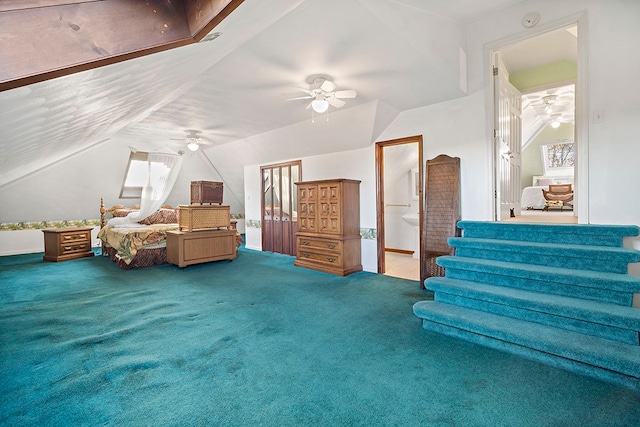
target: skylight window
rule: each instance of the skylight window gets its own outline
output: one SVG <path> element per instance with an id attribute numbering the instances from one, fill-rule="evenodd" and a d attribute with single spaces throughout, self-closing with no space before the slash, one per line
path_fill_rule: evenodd
<path id="1" fill-rule="evenodd" d="M 119 198 L 141 198 L 143 186 L 147 183 L 149 174 L 148 159 L 148 152 L 131 152 Z"/>
<path id="2" fill-rule="evenodd" d="M 542 150 L 542 157 L 545 173 L 550 175 L 567 174 L 573 175 L 573 170 L 575 163 L 575 147 L 573 142 L 558 142 L 556 143 L 548 144 L 541 146 Z"/>

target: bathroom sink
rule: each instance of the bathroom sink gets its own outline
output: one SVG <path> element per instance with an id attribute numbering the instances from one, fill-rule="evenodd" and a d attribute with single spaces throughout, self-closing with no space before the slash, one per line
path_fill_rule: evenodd
<path id="1" fill-rule="evenodd" d="M 410 213 L 408 214 L 404 214 L 402 217 L 404 221 L 413 226 L 418 226 L 419 224 L 419 214 L 415 213 Z"/>

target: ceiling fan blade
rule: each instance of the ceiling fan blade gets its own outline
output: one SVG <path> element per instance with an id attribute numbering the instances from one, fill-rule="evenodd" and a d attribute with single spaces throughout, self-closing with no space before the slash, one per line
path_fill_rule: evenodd
<path id="1" fill-rule="evenodd" d="M 291 98 L 287 99 L 287 101 L 294 100 L 307 99 L 311 99 L 315 97 L 309 95 L 308 96 L 298 97 Z"/>
<path id="2" fill-rule="evenodd" d="M 335 83 L 332 82 L 328 80 L 325 80 L 320 87 L 321 90 L 325 92 L 329 92 L 333 91 L 336 87 Z"/>
<path id="3" fill-rule="evenodd" d="M 329 104 L 337 108 L 339 108 L 345 105 L 345 101 L 340 100 L 332 97 L 326 99 Z"/>
<path id="4" fill-rule="evenodd" d="M 335 97 L 338 98 L 354 98 L 358 95 L 357 94 L 355 90 L 350 89 L 348 90 L 340 90 L 335 92 Z"/>

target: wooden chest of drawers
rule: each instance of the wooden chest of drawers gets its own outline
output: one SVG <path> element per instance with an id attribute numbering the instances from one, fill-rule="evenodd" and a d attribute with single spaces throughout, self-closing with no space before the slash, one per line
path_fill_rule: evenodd
<path id="1" fill-rule="evenodd" d="M 297 182 L 298 208 L 298 226 L 296 236 L 296 259 L 293 265 L 327 272 L 342 276 L 362 271 L 361 258 L 361 237 L 359 231 L 359 181 L 343 179 Z"/>
<path id="2" fill-rule="evenodd" d="M 179 229 L 190 231 L 202 229 L 229 228 L 231 224 L 230 217 L 230 205 L 178 205 L 178 217 Z"/>
<path id="3" fill-rule="evenodd" d="M 222 204 L 223 200 L 223 182 L 205 181 L 191 181 L 190 198 L 190 204 Z"/>
<path id="4" fill-rule="evenodd" d="M 43 260 L 57 262 L 86 257 L 94 256 L 91 245 L 91 233 L 92 227 L 80 227 L 76 228 L 43 229 L 45 249 Z"/>
<path id="5" fill-rule="evenodd" d="M 236 258 L 237 253 L 236 240 L 236 231 L 232 229 L 227 230 L 207 230 L 190 232 L 176 231 L 167 231 L 167 262 L 182 267 L 189 265 L 227 259 L 232 260 Z"/>
<path id="6" fill-rule="evenodd" d="M 361 256 L 361 236 L 347 236 L 336 239 L 302 235 L 298 232 L 297 237 L 297 257 L 293 265 L 327 272 L 338 275 L 345 276 L 362 270 L 360 258 Z"/>

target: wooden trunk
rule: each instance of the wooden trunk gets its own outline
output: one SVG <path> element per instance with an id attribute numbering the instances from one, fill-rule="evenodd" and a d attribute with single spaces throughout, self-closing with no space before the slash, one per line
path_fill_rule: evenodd
<path id="1" fill-rule="evenodd" d="M 190 200 L 190 204 L 222 204 L 223 200 L 223 182 L 205 181 L 191 181 Z"/>

